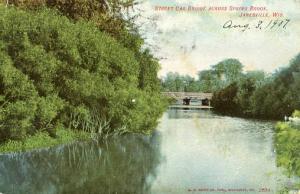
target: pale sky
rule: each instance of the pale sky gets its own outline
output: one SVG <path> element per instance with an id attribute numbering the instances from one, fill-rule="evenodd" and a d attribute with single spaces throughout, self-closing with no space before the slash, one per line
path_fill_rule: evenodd
<path id="1" fill-rule="evenodd" d="M 159 76 L 165 75 L 169 71 L 195 76 L 198 71 L 206 69 L 226 58 L 236 58 L 240 60 L 244 66 L 244 70 L 262 70 L 270 72 L 281 67 L 287 66 L 290 60 L 300 52 L 300 0 L 213 0 L 146 0 L 138 8 L 143 10 L 142 17 L 138 22 L 145 23 L 143 32 L 147 43 L 151 45 L 152 50 L 156 57 L 163 58 L 160 60 L 161 66 Z M 278 19 L 283 20 L 288 19 L 292 20 L 287 25 L 285 30 L 281 27 L 270 29 L 257 30 L 253 27 L 261 20 L 265 26 L 272 20 L 276 20 L 277 18 L 270 17 L 266 18 L 244 17 L 239 17 L 240 12 L 232 11 L 213 12 L 171 11 L 155 11 L 155 6 L 205 6 L 208 8 L 210 6 L 253 6 L 266 7 L 270 16 L 274 12 L 279 12 L 283 13 L 283 17 Z M 241 29 L 223 29 L 223 25 L 227 20 L 231 20 L 236 24 L 250 24 L 251 29 L 241 33 Z M 156 22 L 150 22 L 146 18 L 155 18 Z"/>

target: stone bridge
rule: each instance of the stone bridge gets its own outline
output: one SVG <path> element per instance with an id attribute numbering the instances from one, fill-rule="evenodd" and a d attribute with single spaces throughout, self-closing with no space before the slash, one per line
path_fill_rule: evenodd
<path id="1" fill-rule="evenodd" d="M 206 99 L 211 100 L 213 95 L 212 93 L 206 93 L 190 92 L 162 92 L 162 94 L 168 97 L 174 98 L 178 100 L 186 98 L 201 100 L 202 100 Z"/>
<path id="2" fill-rule="evenodd" d="M 162 92 L 162 94 L 168 97 L 176 99 L 178 101 L 182 101 L 182 104 L 185 105 L 190 105 L 190 102 L 199 102 L 204 106 L 210 106 L 210 102 L 212 98 L 213 94 L 211 93 L 192 92 Z"/>

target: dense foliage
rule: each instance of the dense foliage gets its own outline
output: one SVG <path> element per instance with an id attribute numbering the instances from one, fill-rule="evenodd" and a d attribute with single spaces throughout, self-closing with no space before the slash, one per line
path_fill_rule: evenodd
<path id="1" fill-rule="evenodd" d="M 236 59 L 226 59 L 217 64 L 212 66 L 210 70 L 204 70 L 199 72 L 197 79 L 194 78 L 188 75 L 181 75 L 177 73 L 173 73 L 171 72 L 166 75 L 162 80 L 162 86 L 165 91 L 180 92 L 214 92 L 219 90 L 229 85 L 234 81 L 238 79 L 242 76 L 242 64 Z"/>
<path id="2" fill-rule="evenodd" d="M 124 1 L 120 0 L 109 1 L 103 0 L 88 0 L 90 1 L 82 0 L 31 0 L 4 0 L 7 6 L 14 6 L 26 10 L 39 10 L 45 8 L 50 8 L 56 10 L 61 14 L 73 21 L 78 21 L 83 20 L 91 22 L 101 31 L 107 33 L 114 38 L 121 44 L 133 52 L 139 64 L 138 68 L 140 76 L 139 77 L 139 87 L 157 90 L 160 89 L 157 78 L 157 72 L 159 68 L 159 65 L 157 61 L 146 48 L 146 50 L 142 49 L 144 41 L 139 32 L 139 27 L 135 25 L 134 21 L 140 15 L 133 12 L 134 6 L 139 3 L 135 0 L 128 0 Z M 144 83 L 146 79 L 154 82 L 146 87 Z"/>
<path id="3" fill-rule="evenodd" d="M 296 175 L 300 176 L 300 151 L 299 153 L 300 147 L 300 133 L 298 129 L 293 128 L 287 124 L 285 123 L 278 123 L 276 127 L 277 131 L 276 140 L 276 145 L 278 157 L 278 164 L 286 167 L 290 173 Z"/>
<path id="4" fill-rule="evenodd" d="M 277 154 L 277 164 L 286 168 L 288 173 L 291 177 L 295 175 L 300 177 L 300 126 L 296 127 L 295 126 L 291 126 L 291 124 L 281 122 L 276 125 L 276 127 L 275 146 Z M 300 189 L 300 184 L 299 187 Z"/>
<path id="5" fill-rule="evenodd" d="M 199 89 L 199 83 L 192 77 L 188 75 L 181 75 L 178 73 L 169 72 L 166 76 L 162 81 L 162 87 L 164 91 L 179 92 L 191 92 L 198 91 Z"/>
<path id="6" fill-rule="evenodd" d="M 75 23 L 53 11 L 44 9 L 35 12 L 23 11 L 13 8 L 7 8 L 0 6 L 0 18 L 0 46 L 0 140 L 4 141 L 8 139 L 22 139 L 28 134 L 33 134 L 39 131 L 47 131 L 54 137 L 56 126 L 63 125 L 74 129 L 100 133 L 101 135 L 114 132 L 134 132 L 151 130 L 156 124 L 158 118 L 163 110 L 163 104 L 159 91 L 159 83 L 156 77 L 159 64 L 148 51 L 138 51 L 129 49 L 106 33 L 101 32 L 94 22 L 79 21 Z"/>
<path id="7" fill-rule="evenodd" d="M 82 0 L 25 0 L 1 0 L 8 6 L 15 6 L 27 10 L 38 10 L 45 7 L 57 10 L 61 14 L 65 16 L 74 21 L 83 20 L 90 21 L 94 23 L 98 28 L 98 29 L 107 33 L 111 36 L 115 38 L 124 46 L 134 51 L 137 55 L 140 54 L 140 49 L 143 44 L 143 40 L 139 33 L 138 27 L 134 23 L 135 18 L 139 15 L 129 14 L 130 10 L 134 10 L 134 6 L 139 3 L 134 0 L 125 0 L 127 1 L 117 0 L 110 1 L 104 0 L 88 0 L 90 1 Z"/>
<path id="8" fill-rule="evenodd" d="M 231 85 L 214 93 L 213 104 L 214 108 L 218 111 L 226 113 L 231 113 L 239 115 L 271 119 L 278 119 L 291 115 L 293 111 L 300 108 L 300 55 L 297 55 L 291 62 L 289 66 L 278 71 L 271 76 L 264 78 L 263 74 L 258 73 L 251 75 L 247 74 L 235 82 L 235 90 L 231 90 L 232 85 Z M 234 102 L 236 106 L 228 107 L 228 103 L 232 102 Z"/>

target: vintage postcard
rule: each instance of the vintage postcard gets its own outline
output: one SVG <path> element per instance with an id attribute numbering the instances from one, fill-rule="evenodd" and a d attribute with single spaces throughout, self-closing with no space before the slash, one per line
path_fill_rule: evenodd
<path id="1" fill-rule="evenodd" d="M 264 193 L 273 194 L 300 194 L 300 0 L 87 0 L 0 0 L 0 194 L 224 194 Z"/>

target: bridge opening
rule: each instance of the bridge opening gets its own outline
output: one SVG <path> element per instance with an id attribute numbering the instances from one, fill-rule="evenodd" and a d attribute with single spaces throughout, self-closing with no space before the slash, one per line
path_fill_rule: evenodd
<path id="1" fill-rule="evenodd" d="M 190 105 L 191 99 L 192 98 L 187 98 L 187 97 L 182 100 L 183 101 L 183 105 Z"/>
<path id="2" fill-rule="evenodd" d="M 204 98 L 206 99 L 202 99 L 201 102 L 203 106 L 209 106 L 210 104 L 210 102 L 208 98 Z"/>

